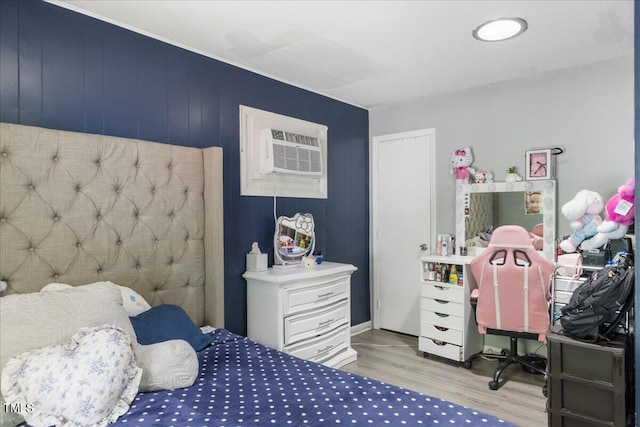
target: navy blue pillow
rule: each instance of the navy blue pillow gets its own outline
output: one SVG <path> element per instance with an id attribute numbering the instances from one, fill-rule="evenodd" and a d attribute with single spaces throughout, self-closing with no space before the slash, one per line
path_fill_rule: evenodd
<path id="1" fill-rule="evenodd" d="M 175 339 L 181 339 L 187 341 L 193 347 L 195 351 L 199 351 L 209 345 L 214 339 L 213 333 L 205 334 L 199 329 L 184 310 L 179 306 L 168 304 L 163 304 L 152 308 L 136 316 L 129 318 L 134 329 L 139 343 L 145 345 L 157 343 Z"/>

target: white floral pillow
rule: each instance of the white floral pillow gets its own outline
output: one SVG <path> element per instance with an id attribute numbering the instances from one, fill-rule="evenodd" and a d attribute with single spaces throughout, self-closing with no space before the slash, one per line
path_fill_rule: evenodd
<path id="1" fill-rule="evenodd" d="M 70 427 L 93 427 L 104 426 L 115 421 L 119 416 L 127 412 L 138 391 L 142 370 L 137 366 L 130 337 L 123 329 L 114 325 L 103 325 L 98 327 L 82 328 L 67 342 L 19 354 L 8 361 L 2 373 L 1 390 L 8 405 L 21 409 L 21 414 L 31 426 L 63 425 Z"/>

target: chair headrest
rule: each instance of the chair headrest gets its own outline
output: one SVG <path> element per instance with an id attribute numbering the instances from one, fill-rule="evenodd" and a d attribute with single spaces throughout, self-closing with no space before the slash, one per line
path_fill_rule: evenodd
<path id="1" fill-rule="evenodd" d="M 535 250 L 529 232 L 519 225 L 504 225 L 506 226 L 501 226 L 495 229 L 489 242 L 488 249 L 497 248 L 512 248 L 516 247 L 522 249 L 530 248 Z"/>
<path id="2" fill-rule="evenodd" d="M 499 265 L 510 264 L 514 264 L 517 266 L 541 266 L 546 276 L 550 274 L 555 264 L 551 261 L 546 259 L 534 246 L 530 235 L 528 231 L 522 227 L 517 225 L 506 225 L 498 227 L 494 230 L 489 244 L 486 250 L 480 255 L 475 257 L 471 262 L 471 270 L 475 277 L 479 271 L 479 266 L 485 263 L 491 264 L 495 262 Z"/>

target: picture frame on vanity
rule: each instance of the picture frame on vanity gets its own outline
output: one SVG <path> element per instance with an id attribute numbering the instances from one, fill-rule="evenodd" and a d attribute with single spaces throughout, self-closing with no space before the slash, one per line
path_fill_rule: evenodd
<path id="1" fill-rule="evenodd" d="M 529 181 L 534 180 L 546 180 L 553 179 L 554 171 L 554 161 L 552 151 L 551 149 L 541 149 L 537 150 L 529 150 L 525 152 L 525 180 Z"/>

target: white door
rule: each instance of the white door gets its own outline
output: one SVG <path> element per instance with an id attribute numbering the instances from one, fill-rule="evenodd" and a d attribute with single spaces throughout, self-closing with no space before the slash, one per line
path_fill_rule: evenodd
<path id="1" fill-rule="evenodd" d="M 435 186 L 435 129 L 417 131 L 376 137 L 372 139 L 371 175 L 372 179 L 372 219 L 372 231 L 373 319 L 374 328 L 386 329 L 418 336 L 420 329 L 419 313 L 420 277 L 420 257 L 431 253 L 430 249 L 423 251 L 420 246 L 424 244 L 429 248 L 434 244 L 435 212 L 434 206 Z"/>

